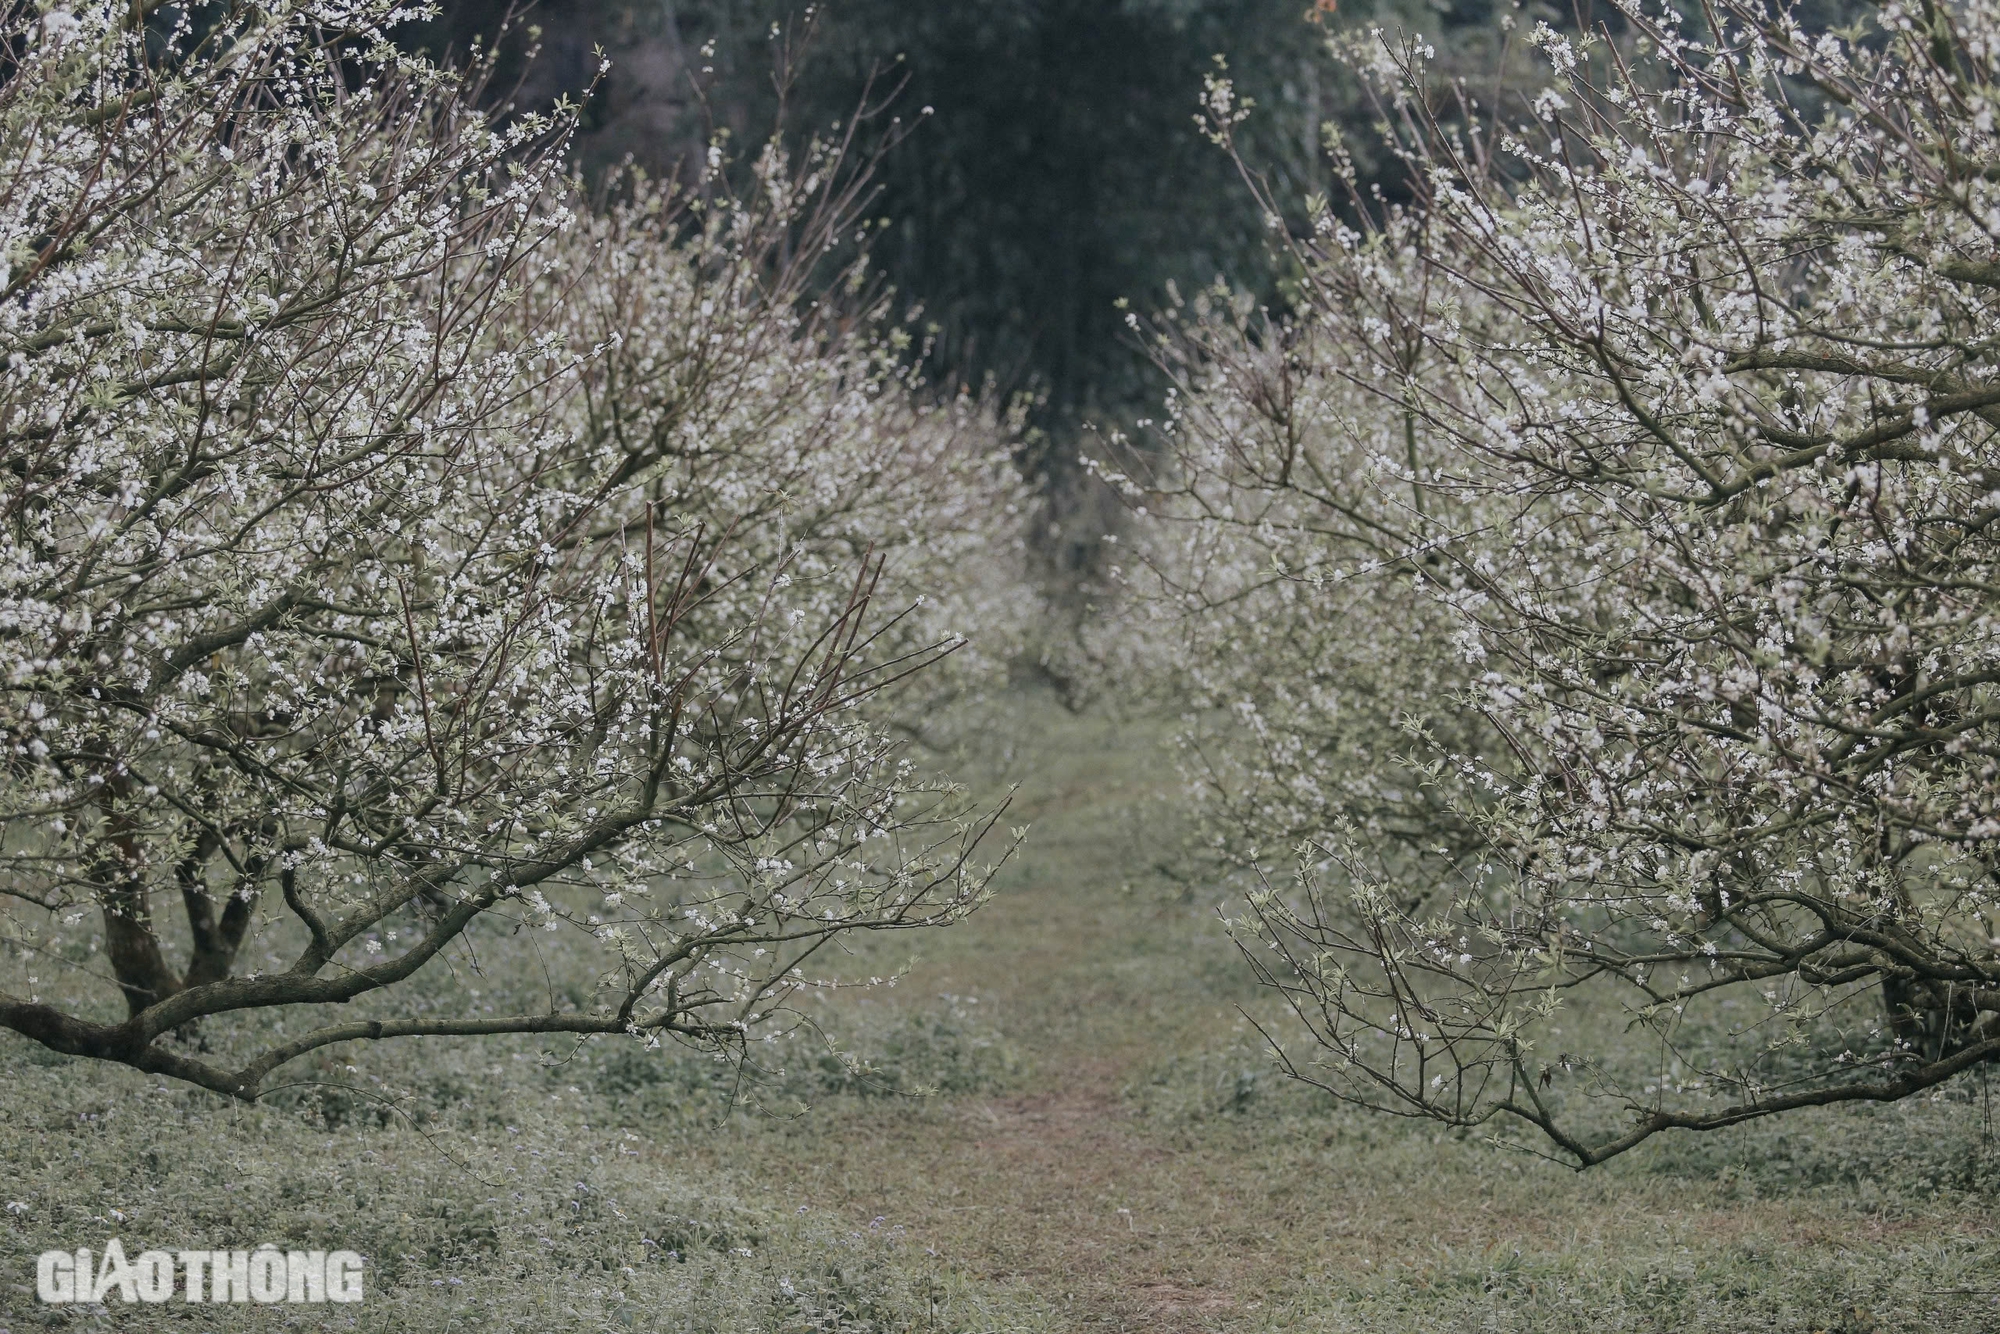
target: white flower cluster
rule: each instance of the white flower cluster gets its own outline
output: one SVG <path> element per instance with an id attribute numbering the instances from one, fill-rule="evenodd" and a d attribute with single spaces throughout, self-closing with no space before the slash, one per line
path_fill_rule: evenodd
<path id="1" fill-rule="evenodd" d="M 1627 4 L 1617 42 L 1537 31 L 1553 83 L 1509 109 L 1425 103 L 1419 51 L 1379 47 L 1417 200 L 1408 210 L 1321 208 L 1293 320 L 1262 323 L 1221 294 L 1163 350 L 1179 368 L 1172 481 L 1123 481 L 1159 518 L 1133 582 L 1190 667 L 1192 772 L 1224 852 L 1241 864 L 1298 850 L 1297 884 L 1253 893 L 1241 941 L 1318 1037 L 1320 1058 L 1297 1072 L 1376 1105 L 1469 1126 L 1517 1116 L 1588 1164 L 1671 1127 L 1705 1129 L 1803 1105 L 1908 1096 L 2000 1054 L 2000 546 L 2000 380 L 1993 332 L 2000 309 L 2000 5 L 1883 6 L 1860 35 L 1808 31 L 1792 11 L 1740 0 L 1696 34 L 1677 12 Z"/>
<path id="2" fill-rule="evenodd" d="M 452 77 L 390 48 L 380 34 L 403 13 L 385 0 L 281 0 L 196 29 L 188 12 L 105 4 L 1 21 L 10 62 L 0 78 L 0 411 L 5 519 L 0 545 L 1 928 L 18 951 L 114 979 L 128 1017 L 99 1018 L 98 1002 L 0 993 L 0 1022 L 61 1050 L 104 1056 L 248 1097 L 278 1064 L 331 1042 L 390 1036 L 506 1032 L 633 1033 L 735 1043 L 799 984 L 803 959 L 840 932 L 950 922 L 980 901 L 986 874 L 967 859 L 988 821 L 965 818 L 956 791 L 920 784 L 884 729 L 893 684 L 951 658 L 958 685 L 994 665 L 1024 611 L 1007 577 L 1023 493 L 1005 458 L 1006 424 L 972 401 L 923 407 L 879 311 L 814 281 L 855 228 L 853 171 L 822 147 L 799 169 L 768 153 L 758 203 L 623 182 L 615 208 L 585 208 L 562 160 L 568 113 L 487 120 Z M 490 922 L 571 932 L 595 958 L 572 1001 L 534 1014 L 382 1014 L 299 1030 L 228 1070 L 158 1041 L 191 1022 L 251 1010 L 355 1000 L 397 985 Z M 238 963 L 278 951 L 283 965 L 260 975 Z M 184 923 L 154 916 L 162 894 L 178 899 Z M 984 657 L 953 652 L 980 631 Z"/>

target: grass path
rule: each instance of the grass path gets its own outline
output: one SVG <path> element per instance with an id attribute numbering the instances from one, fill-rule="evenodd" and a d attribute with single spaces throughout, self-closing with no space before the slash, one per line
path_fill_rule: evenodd
<path id="1" fill-rule="evenodd" d="M 1241 1164 L 1164 1138 L 1136 1116 L 1124 1090 L 1158 1061 L 1237 1022 L 1215 982 L 1229 983 L 1233 953 L 1208 914 L 1121 886 L 1134 808 L 1157 781 L 1157 750 L 1149 738 L 1103 721 L 1051 717 L 1046 710 L 1023 709 L 994 757 L 1022 784 L 1010 817 L 1034 826 L 1028 851 L 1004 876 L 1002 893 L 969 922 L 933 942 L 900 989 L 900 1000 L 918 1007 L 940 995 L 976 996 L 1025 1055 L 1029 1071 L 1018 1091 L 928 1104 L 847 1104 L 821 1109 L 782 1140 L 804 1174 L 807 1198 L 865 1220 L 889 1219 L 959 1272 L 1049 1310 L 1064 1328 L 1168 1331 L 1197 1328 L 1238 1305 L 1233 1280 L 1254 1258 L 1256 1237 L 1243 1235 L 1230 1177 Z"/>

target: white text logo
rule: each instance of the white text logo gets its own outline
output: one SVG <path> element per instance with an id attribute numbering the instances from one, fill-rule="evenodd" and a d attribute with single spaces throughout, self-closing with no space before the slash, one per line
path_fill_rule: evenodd
<path id="1" fill-rule="evenodd" d="M 269 1243 L 254 1250 L 148 1250 L 129 1261 L 119 1240 L 111 1239 L 94 1263 L 91 1249 L 42 1252 L 37 1261 L 37 1292 L 43 1303 L 105 1303 L 115 1294 L 123 1303 L 168 1301 L 179 1288 L 187 1302 L 348 1303 L 363 1300 L 362 1258 L 352 1251 L 285 1251 Z"/>

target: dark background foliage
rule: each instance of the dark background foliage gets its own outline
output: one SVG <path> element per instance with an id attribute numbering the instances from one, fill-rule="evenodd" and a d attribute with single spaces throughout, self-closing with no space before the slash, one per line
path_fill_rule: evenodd
<path id="1" fill-rule="evenodd" d="M 1221 279 L 1270 297 L 1274 272 L 1266 221 L 1232 161 L 1195 124 L 1203 79 L 1222 55 L 1239 91 L 1257 104 L 1242 141 L 1275 200 L 1301 210 L 1307 192 L 1326 189 L 1321 125 L 1343 121 L 1350 140 L 1366 141 L 1368 111 L 1325 51 L 1326 24 L 1358 17 L 1321 11 L 1312 0 L 848 0 L 810 9 L 794 0 L 544 0 L 521 18 L 495 82 L 529 105 L 590 84 L 600 46 L 613 62 L 588 102 L 580 158 L 588 171 L 629 156 L 655 171 L 674 171 L 721 129 L 741 159 L 781 121 L 789 134 L 827 133 L 869 99 L 900 89 L 865 132 L 875 138 L 907 130 L 880 162 L 872 214 L 891 223 L 876 239 L 873 256 L 920 330 L 932 331 L 929 371 L 937 383 L 1031 394 L 1038 401 L 1023 463 L 1046 484 L 1051 506 L 1040 546 L 1057 582 L 1087 572 L 1111 514 L 1079 479 L 1078 445 L 1093 425 L 1125 427 L 1157 405 L 1162 386 L 1126 321 Z M 438 53 L 462 52 L 502 28 L 508 0 L 446 0 L 441 16 L 409 39 Z M 1485 24 L 1489 0 L 1450 0 L 1413 21 L 1454 31 Z M 539 55 L 526 61 L 527 26 L 539 28 Z"/>

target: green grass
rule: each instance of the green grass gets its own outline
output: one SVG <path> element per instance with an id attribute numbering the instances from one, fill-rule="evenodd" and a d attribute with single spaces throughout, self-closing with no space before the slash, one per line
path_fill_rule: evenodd
<path id="1" fill-rule="evenodd" d="M 1543 1331 L 1982 1331 L 2000 1328 L 2000 1259 L 1992 1198 L 2000 1151 L 1987 1142 L 1978 1083 L 1905 1107 L 1823 1113 L 1701 1138 L 1667 1138 L 1586 1175 L 1419 1125 L 1360 1117 L 1275 1076 L 1244 1014 L 1269 1015 L 1215 924 L 1216 897 L 1171 885 L 1150 870 L 1179 839 L 1171 771 L 1151 724 L 1068 714 L 1023 693 L 956 722 L 956 764 L 992 788 L 1021 784 L 1012 818 L 1036 827 L 995 902 L 950 933 L 864 941 L 842 964 L 849 976 L 888 975 L 921 953 L 896 984 L 818 1004 L 816 1018 L 864 1066 L 858 1075 L 801 1034 L 759 1052 L 768 1075 L 748 1101 L 729 1067 L 690 1055 L 595 1043 L 550 1057 L 528 1040 L 347 1049 L 301 1072 L 317 1082 L 254 1109 L 0 1040 L 0 1196 L 28 1208 L 0 1215 L 0 1329 L 485 1331 L 1082 1330 Z M 30 1290 L 35 1252 L 100 1243 L 112 1233 L 139 1245 L 345 1245 L 371 1256 L 370 1297 L 356 1308 L 38 1308 Z"/>

